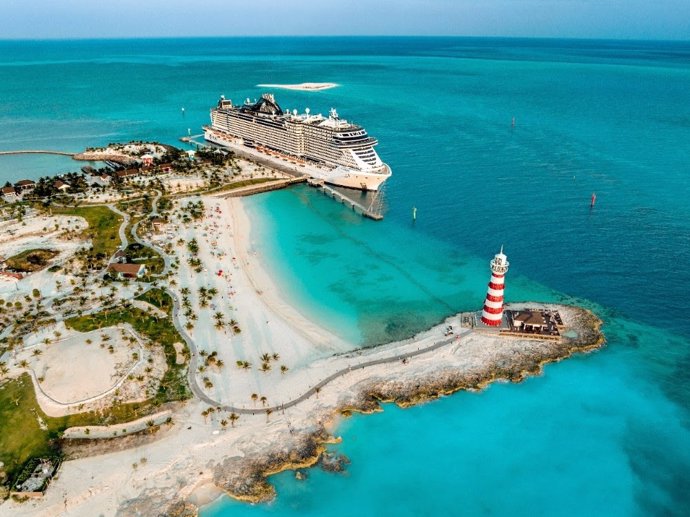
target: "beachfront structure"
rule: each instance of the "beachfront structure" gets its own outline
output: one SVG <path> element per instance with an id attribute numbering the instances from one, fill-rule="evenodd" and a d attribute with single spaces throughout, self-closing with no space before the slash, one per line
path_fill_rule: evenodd
<path id="1" fill-rule="evenodd" d="M 125 263 L 111 263 L 109 266 L 109 270 L 119 279 L 135 278 L 139 278 L 143 277 L 146 273 L 145 265 L 141 264 Z"/>
<path id="2" fill-rule="evenodd" d="M 56 180 L 53 184 L 54 188 L 58 190 L 64 193 L 65 193 L 70 189 L 70 185 L 66 183 L 61 180 Z"/>
<path id="3" fill-rule="evenodd" d="M 509 263 L 506 256 L 503 252 L 503 246 L 500 251 L 490 263 L 491 277 L 488 287 L 487 293 L 482 312 L 481 318 L 481 322 L 489 326 L 500 326 L 502 321 L 503 314 L 504 292 L 504 285 L 505 275 L 509 267 Z"/>
<path id="4" fill-rule="evenodd" d="M 111 178 L 109 175 L 100 173 L 94 170 L 91 172 L 84 172 L 83 176 L 86 182 L 90 187 L 95 185 L 104 187 L 109 186 L 111 182 Z"/>
<path id="5" fill-rule="evenodd" d="M 128 169 L 124 170 L 116 171 L 115 175 L 120 181 L 127 182 L 133 180 L 138 179 L 142 177 L 142 172 L 137 169 Z"/>
<path id="6" fill-rule="evenodd" d="M 17 192 L 15 188 L 11 186 L 7 186 L 2 188 L 1 192 L 4 200 L 9 203 L 13 203 L 20 200 L 20 197 Z"/>
<path id="7" fill-rule="evenodd" d="M 331 109 L 328 117 L 311 114 L 308 107 L 303 114 L 298 114 L 297 110 L 285 111 L 277 104 L 273 95 L 266 93 L 257 102 L 246 101 L 243 105 L 235 106 L 232 101 L 221 97 L 216 107 L 211 110 L 211 126 L 204 126 L 206 140 L 224 147 L 240 149 L 252 148 L 303 168 L 305 174 L 334 185 L 364 190 L 376 191 L 392 175 L 389 166 L 382 162 L 374 148 L 378 143 L 376 139 L 369 136 L 364 128 L 340 118 L 335 109 Z"/>
<path id="8" fill-rule="evenodd" d="M 36 182 L 32 180 L 24 179 L 26 180 L 21 180 L 19 181 L 14 185 L 18 192 L 28 192 L 32 191 L 35 187 L 36 186 Z"/>

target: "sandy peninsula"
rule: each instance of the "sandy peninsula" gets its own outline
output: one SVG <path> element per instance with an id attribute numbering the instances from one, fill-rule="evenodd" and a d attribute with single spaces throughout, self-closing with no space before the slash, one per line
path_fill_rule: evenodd
<path id="1" fill-rule="evenodd" d="M 292 90 L 307 91 L 318 91 L 335 88 L 335 87 L 340 86 L 336 83 L 325 83 L 307 82 L 296 84 L 258 84 L 257 87 L 266 88 L 275 88 Z"/>
<path id="2" fill-rule="evenodd" d="M 149 237 L 159 248 L 166 241 L 177 240 L 171 259 L 178 263 L 169 291 L 178 301 L 186 297 L 194 315 L 178 310 L 174 317 L 192 352 L 188 377 L 194 397 L 183 403 L 169 404 L 150 419 L 157 432 L 148 432 L 144 420 L 125 425 L 68 429 L 62 440 L 66 461 L 43 497 L 21 503 L 9 499 L 0 506 L 0 512 L 18 516 L 173 515 L 195 515 L 198 507 L 225 493 L 240 500 L 258 502 L 276 497 L 268 476 L 282 470 L 312 466 L 321 460 L 324 444 L 336 440 L 339 420 L 354 411 L 378 412 L 383 401 L 406 407 L 462 389 L 477 390 L 498 379 L 518 382 L 529 375 L 539 374 L 544 364 L 601 347 L 603 343 L 598 321 L 591 313 L 574 307 L 557 306 L 571 337 L 555 341 L 509 338 L 462 327 L 460 314 L 409 339 L 370 349 L 359 349 L 311 320 L 282 297 L 253 245 L 250 219 L 239 199 L 219 196 L 188 197 L 175 201 L 178 214 L 190 203 L 203 203 L 203 218 L 188 223 L 173 215 L 164 234 Z M 99 372 L 87 385 L 69 392 L 67 372 L 56 369 L 43 374 L 46 394 L 67 403 L 109 392 L 144 356 L 133 339 L 113 369 L 97 348 L 89 353 Z M 183 244 L 196 240 L 201 267 L 194 267 Z M 86 336 L 68 336 L 64 350 L 73 350 Z M 45 410 L 54 413 L 57 408 L 38 397 Z M 35 359 L 35 369 L 44 368 L 45 358 Z M 450 335 L 444 331 L 449 324 L 456 330 Z M 217 313 L 224 315 L 223 325 L 218 324 Z"/>

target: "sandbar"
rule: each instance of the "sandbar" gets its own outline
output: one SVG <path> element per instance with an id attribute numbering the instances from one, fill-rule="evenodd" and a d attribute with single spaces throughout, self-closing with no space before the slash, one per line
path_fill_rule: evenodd
<path id="1" fill-rule="evenodd" d="M 340 86 L 336 83 L 327 83 L 305 82 L 306 83 L 292 84 L 258 84 L 257 87 L 266 88 L 275 88 L 292 90 L 305 91 L 318 91 L 335 88 L 335 87 Z"/>

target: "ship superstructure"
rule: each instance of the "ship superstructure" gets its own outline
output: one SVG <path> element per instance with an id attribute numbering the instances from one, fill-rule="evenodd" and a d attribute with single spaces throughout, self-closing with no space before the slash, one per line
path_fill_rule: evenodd
<path id="1" fill-rule="evenodd" d="M 336 110 L 331 108 L 328 118 L 318 114 L 311 114 L 308 108 L 303 113 L 283 111 L 272 94 L 266 93 L 256 102 L 247 101 L 238 106 L 222 96 L 216 107 L 211 110 L 211 125 L 205 127 L 205 139 L 218 145 L 231 148 L 241 146 L 255 149 L 261 152 L 277 155 L 302 168 L 304 173 L 334 185 L 364 190 L 376 191 L 391 174 L 391 170 L 379 157 L 374 148 L 378 143 L 376 139 L 369 136 L 364 128 L 340 118 Z"/>

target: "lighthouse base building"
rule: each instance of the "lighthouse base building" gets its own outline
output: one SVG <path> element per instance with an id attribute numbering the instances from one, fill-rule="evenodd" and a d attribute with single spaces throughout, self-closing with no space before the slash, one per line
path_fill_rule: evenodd
<path id="1" fill-rule="evenodd" d="M 490 263 L 491 277 L 488 287 L 487 293 L 481 315 L 481 323 L 487 326 L 494 327 L 500 327 L 503 320 L 504 290 L 505 286 L 505 278 L 509 265 L 507 257 L 503 252 L 503 246 L 500 251 L 493 259 Z"/>

